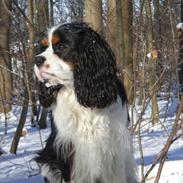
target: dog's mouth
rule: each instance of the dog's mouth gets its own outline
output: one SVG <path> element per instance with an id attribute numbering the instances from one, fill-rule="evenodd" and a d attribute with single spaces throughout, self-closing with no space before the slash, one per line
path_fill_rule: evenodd
<path id="1" fill-rule="evenodd" d="M 44 79 L 48 79 L 52 77 L 56 77 L 57 76 L 53 73 L 46 72 L 44 71 L 40 71 L 41 74 Z"/>
<path id="2" fill-rule="evenodd" d="M 69 80 L 69 79 L 64 77 L 64 76 L 61 75 L 61 76 L 54 73 L 50 72 L 40 69 L 36 66 L 34 68 L 36 76 L 37 76 L 38 80 L 44 83 L 48 83 L 49 86 L 54 85 L 67 83 Z"/>
<path id="3" fill-rule="evenodd" d="M 35 65 L 34 70 L 36 75 L 39 81 L 45 82 L 44 81 L 44 80 L 48 80 L 50 78 L 54 76 L 54 74 L 52 73 L 47 72 L 43 71 L 36 66 Z"/>

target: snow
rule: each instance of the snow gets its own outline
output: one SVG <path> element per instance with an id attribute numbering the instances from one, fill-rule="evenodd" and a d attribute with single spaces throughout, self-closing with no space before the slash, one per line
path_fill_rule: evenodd
<path id="1" fill-rule="evenodd" d="M 152 53 L 148 53 L 147 56 L 150 60 L 150 57 L 151 59 Z"/>
<path id="2" fill-rule="evenodd" d="M 181 160 L 177 161 L 167 161 L 164 166 L 159 183 L 183 183 L 183 172 L 181 172 L 183 168 L 183 161 Z M 150 175 L 148 179 L 147 180 L 148 183 L 154 183 L 156 172 L 157 174 L 158 166 L 156 166 L 152 173 Z"/>
<path id="3" fill-rule="evenodd" d="M 154 126 L 150 126 L 148 122 L 150 118 L 151 112 L 151 106 L 149 105 L 145 113 L 142 124 L 141 137 L 144 158 L 145 160 L 145 167 L 144 169 L 147 173 L 147 169 L 151 166 L 154 159 L 159 153 L 166 143 L 168 137 L 172 129 L 173 124 L 175 120 L 175 113 L 178 103 L 177 105 L 178 100 L 175 98 L 175 94 L 173 94 L 169 102 L 159 99 L 158 98 L 158 103 L 160 111 L 161 123 L 159 123 Z M 183 183 L 183 136 L 175 141 L 171 146 L 168 153 L 166 161 L 163 167 L 162 173 L 160 178 L 159 183 Z M 141 174 L 141 163 L 138 142 L 138 138 L 136 135 L 134 140 L 135 148 L 135 156 L 137 163 L 139 166 L 139 174 Z M 147 183 L 154 183 L 157 172 L 159 165 L 158 163 L 146 180 Z M 182 134 L 182 130 L 180 130 L 179 134 Z"/>
<path id="4" fill-rule="evenodd" d="M 6 153 L 0 156 L 0 183 L 39 183 L 43 182 L 41 177 L 39 173 L 40 173 L 39 168 L 33 159 L 36 155 L 36 152 L 42 148 L 41 142 L 40 138 L 44 143 L 49 133 L 49 129 L 42 130 L 39 132 L 38 128 L 33 128 L 31 125 L 30 118 L 29 114 L 26 122 L 25 127 L 28 133 L 25 137 L 21 137 L 18 148 L 17 155 L 16 155 L 9 153 L 10 148 L 13 136 L 17 126 L 18 118 L 17 113 L 13 117 L 12 112 L 11 114 L 7 114 L 12 117 L 8 119 L 8 134 L 4 136 L 4 118 L 2 114 L 1 113 L 0 120 L 0 146 Z M 20 110 L 18 110 L 19 114 Z"/>
<path id="5" fill-rule="evenodd" d="M 173 143 L 169 151 L 167 159 L 163 168 L 162 174 L 159 183 L 172 183 L 172 179 L 174 183 L 183 183 L 183 138 L 179 139 Z M 153 127 L 151 127 L 148 131 L 147 129 L 142 132 L 141 135 L 142 140 L 143 152 L 145 160 L 145 173 L 150 166 L 151 166 L 152 162 L 154 159 L 159 153 L 164 146 L 168 137 L 168 135 L 160 125 Z M 152 171 L 147 180 L 148 183 L 153 183 L 155 179 L 159 165 L 158 163 L 153 171 Z M 139 172 L 140 170 L 140 163 L 141 165 L 140 156 L 138 150 L 137 141 L 136 144 L 136 152 L 135 156 L 138 164 L 139 166 Z M 168 125 L 164 124 L 167 129 L 168 133 L 169 132 L 172 126 L 172 122 L 175 120 L 170 118 L 167 121 Z"/>
<path id="6" fill-rule="evenodd" d="M 31 125 L 29 113 L 27 119 L 25 126 L 28 133 L 25 137 L 21 137 L 20 142 L 18 148 L 17 155 L 10 154 L 9 152 L 13 136 L 16 129 L 20 113 L 20 108 L 16 109 L 8 115 L 8 131 L 7 135 L 4 135 L 4 117 L 1 113 L 0 118 L 0 146 L 6 153 L 0 156 L 0 183 L 39 183 L 43 182 L 40 172 L 39 168 L 32 158 L 35 157 L 37 151 L 42 148 L 42 142 L 44 143 L 46 139 L 50 132 L 49 128 L 39 132 L 38 128 L 33 128 Z M 143 117 L 141 136 L 145 165 L 144 171 L 146 172 L 149 167 L 151 166 L 152 162 L 164 146 L 169 135 L 171 131 L 175 118 L 175 109 L 177 105 L 177 101 L 173 96 L 168 105 L 166 101 L 159 99 L 160 114 L 161 118 L 161 122 L 154 126 L 150 126 L 148 122 L 150 118 L 151 112 L 151 106 L 149 105 Z M 183 137 L 179 137 L 172 145 L 168 153 L 167 159 L 163 168 L 161 177 L 159 183 L 183 183 Z M 141 163 L 139 150 L 138 139 L 137 135 L 135 135 L 134 139 L 135 149 L 134 147 L 136 161 L 139 168 L 139 173 L 141 170 Z M 155 179 L 157 172 L 159 163 L 153 170 L 148 177 L 146 183 L 153 183 Z M 138 120 L 139 115 L 140 107 L 135 106 L 132 111 L 135 111 L 134 117 L 134 121 Z M 172 115 L 166 116 L 167 112 L 171 112 Z"/>
<path id="7" fill-rule="evenodd" d="M 176 28 L 179 29 L 183 29 L 183 23 L 181 22 L 177 24 Z"/>

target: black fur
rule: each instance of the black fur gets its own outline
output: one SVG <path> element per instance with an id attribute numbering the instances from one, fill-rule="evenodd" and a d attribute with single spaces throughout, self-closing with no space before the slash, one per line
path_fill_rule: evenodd
<path id="1" fill-rule="evenodd" d="M 77 96 L 78 102 L 82 105 L 86 107 L 97 108 L 103 108 L 109 105 L 115 101 L 117 97 L 117 71 L 115 57 L 111 49 L 104 39 L 97 33 L 90 28 L 84 23 L 72 23 L 60 26 L 53 34 L 59 35 L 61 37 L 61 41 L 53 46 L 55 53 L 65 61 L 72 62 L 75 66 L 74 71 L 74 82 L 75 92 Z"/>
<path id="2" fill-rule="evenodd" d="M 62 84 L 61 86 L 60 84 L 56 86 L 46 87 L 45 83 L 41 82 L 39 82 L 38 85 L 38 97 L 41 105 L 46 108 L 50 107 L 53 102 L 55 101 L 55 96 L 56 98 L 57 92 L 62 88 Z"/>
<path id="3" fill-rule="evenodd" d="M 86 107 L 95 108 L 104 108 L 109 105 L 116 101 L 118 94 L 122 100 L 122 104 L 127 104 L 127 99 L 124 87 L 121 81 L 117 76 L 117 69 L 114 55 L 111 49 L 104 39 L 98 34 L 90 28 L 84 23 L 72 23 L 60 26 L 53 34 L 60 35 L 61 41 L 53 45 L 54 52 L 61 58 L 66 62 L 71 62 L 74 66 L 73 72 L 74 76 L 74 86 L 76 95 L 79 103 Z M 68 156 L 65 160 L 61 152 L 65 148 L 61 145 L 58 155 L 54 146 L 53 146 L 57 131 L 54 127 L 50 136 L 47 141 L 46 145 L 44 149 L 38 153 L 39 157 L 36 157 L 36 161 L 42 165 L 47 163 L 50 167 L 50 170 L 54 171 L 55 169 L 61 175 L 65 182 L 69 182 L 71 178 L 71 173 L 73 162 L 74 154 L 73 149 L 74 149 L 72 141 L 68 150 Z M 59 89 L 64 86 L 58 86 L 58 88 L 47 88 L 41 82 L 40 87 L 39 98 L 42 105 L 46 107 L 50 106 L 55 100 L 56 94 Z M 98 179 L 94 182 L 100 183 L 100 179 Z"/>
<path id="4" fill-rule="evenodd" d="M 71 172 L 73 161 L 74 154 L 73 150 L 73 146 L 71 142 L 68 148 L 67 146 L 67 149 L 62 149 L 65 147 L 61 145 L 59 148 L 59 152 L 57 155 L 57 151 L 53 145 L 54 141 L 56 137 L 56 133 L 57 133 L 56 129 L 54 128 L 51 133 L 48 139 L 47 140 L 46 145 L 43 150 L 42 150 L 38 152 L 38 156 L 35 159 L 35 161 L 41 165 L 45 165 L 44 164 L 48 165 L 50 169 L 53 173 L 56 172 L 54 176 L 56 177 L 57 176 L 62 177 L 62 178 L 65 182 L 69 182 L 71 178 Z M 63 155 L 62 151 L 67 151 L 67 153 L 65 154 L 69 155 L 65 158 Z M 45 177 L 45 182 L 50 182 L 46 179 Z"/>
<path id="5" fill-rule="evenodd" d="M 127 104 L 128 102 L 128 101 L 125 89 L 121 79 L 119 78 L 118 77 L 117 81 L 118 95 L 120 96 L 122 103 L 123 104 Z"/>
<path id="6" fill-rule="evenodd" d="M 115 101 L 117 97 L 117 84 L 116 86 L 117 78 L 116 74 L 117 72 L 115 60 L 114 55 L 105 40 L 101 38 L 98 34 L 89 28 L 82 34 L 85 34 L 83 44 L 79 50 L 78 63 L 74 71 L 74 75 L 75 83 L 74 81 L 75 90 L 79 103 L 87 107 L 92 107 L 103 108 L 109 105 Z"/>
<path id="7" fill-rule="evenodd" d="M 74 154 L 73 149 L 74 149 L 72 144 L 71 143 L 70 148 L 66 149 L 68 150 L 67 155 L 68 153 L 68 157 L 65 160 L 64 157 L 62 155 L 63 146 L 61 145 L 59 149 L 60 149 L 59 153 L 58 155 L 54 146 L 53 147 L 54 142 L 57 132 L 56 127 L 55 129 L 54 123 L 52 129 L 50 136 L 47 140 L 46 145 L 43 150 L 42 150 L 38 152 L 38 156 L 35 159 L 36 162 L 42 165 L 45 164 L 49 165 L 51 171 L 52 169 L 53 173 L 55 169 L 56 170 L 65 182 L 69 182 L 71 178 L 71 174 L 73 163 Z M 126 96 L 124 87 L 121 80 L 119 79 L 117 79 L 117 83 L 118 93 L 123 103 L 121 104 L 126 104 L 127 102 L 127 98 Z M 45 183 L 50 183 L 46 178 L 44 179 Z M 100 183 L 100 180 L 98 179 L 97 178 L 96 183 Z"/>

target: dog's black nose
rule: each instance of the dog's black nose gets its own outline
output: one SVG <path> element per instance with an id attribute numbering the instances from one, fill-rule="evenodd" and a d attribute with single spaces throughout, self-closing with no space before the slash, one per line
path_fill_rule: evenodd
<path id="1" fill-rule="evenodd" d="M 35 62 L 36 66 L 40 67 L 42 64 L 43 66 L 43 64 L 45 61 L 46 60 L 45 57 L 41 56 L 36 56 L 35 58 Z"/>

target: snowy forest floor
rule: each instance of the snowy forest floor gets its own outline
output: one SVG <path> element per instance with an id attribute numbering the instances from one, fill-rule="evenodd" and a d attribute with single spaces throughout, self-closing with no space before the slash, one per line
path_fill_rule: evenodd
<path id="1" fill-rule="evenodd" d="M 9 152 L 14 133 L 16 129 L 18 120 L 19 118 L 20 110 L 17 106 L 10 115 L 8 121 L 8 131 L 7 135 L 4 135 L 4 122 L 3 115 L 0 115 L 0 147 L 6 152 L 0 156 L 0 183 L 39 183 L 43 182 L 41 177 L 39 173 L 39 168 L 33 160 L 33 158 L 36 154 L 36 152 L 42 148 L 42 145 L 49 134 L 49 128 L 44 130 L 39 131 L 38 128 L 31 127 L 30 116 L 27 116 L 27 120 L 25 126 L 28 132 L 25 137 L 21 137 L 18 148 L 17 155 L 10 154 Z M 160 116 L 162 117 L 162 122 L 152 127 L 149 122 L 150 118 L 151 111 L 150 107 L 147 109 L 145 114 L 143 117 L 143 124 L 144 126 L 141 131 L 141 137 L 144 156 L 145 164 L 145 171 L 149 167 L 156 156 L 160 151 L 163 147 L 165 143 L 172 128 L 173 123 L 175 119 L 175 113 L 169 117 L 163 118 L 165 117 L 163 113 L 166 102 L 159 102 L 159 106 L 161 110 Z M 183 137 L 179 137 L 172 145 L 169 151 L 168 156 L 165 163 L 159 183 L 183 183 Z M 140 165 L 141 163 L 138 142 L 138 138 L 136 134 L 134 139 L 135 147 L 135 157 L 140 171 Z M 149 176 L 146 182 L 149 183 L 153 183 L 157 172 L 158 167 L 157 165 Z M 139 108 L 136 109 L 138 115 Z"/>

